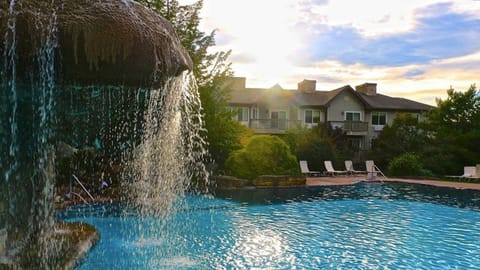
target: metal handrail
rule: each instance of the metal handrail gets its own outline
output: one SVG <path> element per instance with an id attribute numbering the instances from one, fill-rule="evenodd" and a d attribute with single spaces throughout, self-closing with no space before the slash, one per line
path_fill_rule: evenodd
<path id="1" fill-rule="evenodd" d="M 88 202 L 83 198 L 84 197 L 79 194 L 75 192 L 71 192 L 68 194 L 72 194 L 75 195 L 81 199 L 84 203 L 88 204 Z"/>
<path id="2" fill-rule="evenodd" d="M 92 200 L 93 201 L 95 201 L 93 196 L 91 194 L 81 182 L 75 174 L 72 174 L 73 177 L 76 181 L 87 194 Z M 74 193 L 71 190 L 70 191 L 70 193 Z M 70 190 L 72 188 L 70 184 Z"/>

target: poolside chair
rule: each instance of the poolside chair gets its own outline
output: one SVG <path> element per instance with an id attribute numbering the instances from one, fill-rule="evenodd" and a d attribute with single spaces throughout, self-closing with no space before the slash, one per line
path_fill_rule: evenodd
<path id="1" fill-rule="evenodd" d="M 365 171 L 355 170 L 353 166 L 353 162 L 350 160 L 346 160 L 344 161 L 345 165 L 345 168 L 348 173 L 353 174 L 362 174 L 367 172 Z"/>
<path id="2" fill-rule="evenodd" d="M 476 164 L 476 167 L 475 174 L 472 178 L 480 179 L 480 164 Z"/>
<path id="3" fill-rule="evenodd" d="M 384 178 L 387 178 L 383 173 L 375 164 L 373 160 L 366 160 L 365 162 L 366 164 L 367 180 L 376 180 L 376 178 L 379 172 Z"/>
<path id="4" fill-rule="evenodd" d="M 456 176 L 452 175 L 447 176 L 445 177 L 452 178 L 476 178 L 473 176 L 476 176 L 476 167 L 474 166 L 464 166 L 464 171 L 463 175 Z"/>
<path id="5" fill-rule="evenodd" d="M 334 169 L 331 161 L 330 160 L 326 160 L 325 162 L 324 160 L 324 164 L 326 171 L 326 173 L 332 176 L 342 174 L 346 174 L 349 172 L 341 170 L 336 170 Z"/>
<path id="6" fill-rule="evenodd" d="M 323 173 L 319 171 L 310 171 L 308 167 L 308 162 L 306 160 L 302 160 L 300 161 L 299 162 L 302 174 L 304 174 L 306 176 L 315 176 L 320 175 Z"/>

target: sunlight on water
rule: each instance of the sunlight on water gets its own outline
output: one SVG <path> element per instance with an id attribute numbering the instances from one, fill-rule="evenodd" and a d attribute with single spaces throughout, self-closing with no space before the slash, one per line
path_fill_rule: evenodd
<path id="1" fill-rule="evenodd" d="M 100 213 L 83 217 L 82 211 L 70 210 L 67 216 L 70 221 L 84 220 L 98 227 L 103 237 L 97 247 L 83 261 L 79 269 L 142 269 L 161 268 L 178 269 L 375 269 L 381 266 L 385 269 L 475 269 L 480 263 L 480 231 L 476 229 L 480 224 L 480 205 L 471 210 L 425 201 L 429 197 L 416 193 L 415 189 L 385 185 L 363 184 L 353 188 L 351 194 L 345 193 L 341 196 L 328 195 L 322 190 L 311 192 L 301 200 L 286 201 L 273 204 L 265 203 L 246 204 L 222 199 L 194 196 L 186 196 L 186 205 L 197 205 L 202 207 L 178 210 L 168 221 L 160 221 L 161 217 L 148 219 L 132 216 L 114 217 Z M 170 232 L 147 230 L 162 222 L 171 223 L 176 226 L 166 225 Z M 132 228 L 126 235 L 119 228 Z M 408 199 L 413 194 L 416 200 Z M 361 193 L 361 198 L 354 197 Z M 125 254 L 120 259 L 118 254 Z M 115 264 L 110 263 L 115 257 Z M 478 192 L 472 196 L 480 196 Z"/>

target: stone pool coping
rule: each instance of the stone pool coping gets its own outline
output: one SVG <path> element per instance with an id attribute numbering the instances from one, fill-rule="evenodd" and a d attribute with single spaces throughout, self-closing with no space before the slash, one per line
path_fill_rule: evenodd
<path id="1" fill-rule="evenodd" d="M 386 182 L 398 182 L 416 184 L 427 185 L 441 187 L 446 187 L 459 189 L 463 189 L 480 190 L 480 184 L 476 183 L 470 183 L 450 181 L 432 180 L 405 179 L 401 178 L 390 178 L 378 177 L 375 182 L 381 181 Z M 361 182 L 373 182 L 370 180 L 366 180 L 364 176 L 336 176 L 334 177 L 307 177 L 306 182 L 306 186 L 322 186 L 345 185 L 350 185 L 355 184 Z"/>

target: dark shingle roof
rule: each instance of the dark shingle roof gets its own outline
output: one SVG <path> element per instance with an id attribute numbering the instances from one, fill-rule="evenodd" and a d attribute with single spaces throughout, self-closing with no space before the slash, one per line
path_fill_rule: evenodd
<path id="1" fill-rule="evenodd" d="M 241 90 L 232 90 L 230 93 L 230 103 L 235 104 L 251 105 L 266 99 L 268 99 L 273 96 L 275 97 L 287 99 L 292 99 L 292 96 L 297 93 L 297 91 L 289 90 L 270 89 L 258 88 L 248 88 Z"/>
<path id="2" fill-rule="evenodd" d="M 359 101 L 363 103 L 367 110 L 392 110 L 415 111 L 426 111 L 435 107 L 429 105 L 403 98 L 393 97 L 380 94 L 369 95 L 355 91 L 350 85 L 347 85 L 330 91 L 321 91 L 305 92 L 294 90 L 266 89 L 264 88 L 248 88 L 240 90 L 234 90 L 230 92 L 230 103 L 234 104 L 251 105 L 259 102 L 272 96 L 287 99 L 299 106 L 328 106 L 329 104 L 336 96 L 344 91 L 349 91 L 359 98 Z"/>
<path id="3" fill-rule="evenodd" d="M 298 91 L 297 92 L 294 97 L 294 100 L 298 106 L 326 106 L 339 94 L 344 91 L 354 91 L 351 87 L 347 85 L 337 89 L 329 91 L 302 92 Z"/>
<path id="4" fill-rule="evenodd" d="M 380 94 L 372 95 L 368 95 L 361 93 L 356 92 L 359 97 L 365 102 L 367 108 L 370 109 L 398 110 L 413 111 L 425 111 L 431 109 L 435 107 L 429 105 L 407 99 L 404 98 L 392 97 Z"/>
<path id="5" fill-rule="evenodd" d="M 315 92 L 308 93 L 300 92 L 296 93 L 293 97 L 293 102 L 299 106 L 323 106 L 326 104 L 327 98 L 324 91 L 317 91 Z"/>

